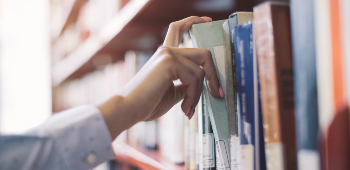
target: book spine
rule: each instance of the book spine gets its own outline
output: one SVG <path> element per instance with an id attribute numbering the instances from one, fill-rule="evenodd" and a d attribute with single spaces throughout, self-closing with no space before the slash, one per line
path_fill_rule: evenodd
<path id="1" fill-rule="evenodd" d="M 306 170 L 311 168 L 315 170 L 320 169 L 317 135 L 318 135 L 318 111 L 316 65 L 315 51 L 314 20 L 314 0 L 291 0 L 291 18 L 292 30 L 293 52 L 294 74 L 294 84 L 295 106 L 296 127 L 297 147 L 298 170 Z"/>
<path id="2" fill-rule="evenodd" d="M 202 154 L 202 159 L 203 169 L 206 170 L 212 170 L 216 169 L 215 162 L 216 164 L 215 157 L 216 157 L 215 150 L 215 144 L 213 131 L 212 129 L 207 106 L 204 95 L 204 93 L 202 93 L 202 98 L 201 96 L 202 104 L 202 127 L 203 131 L 202 136 Z"/>
<path id="3" fill-rule="evenodd" d="M 197 169 L 196 156 L 196 148 L 197 141 L 196 143 L 197 134 L 196 136 L 197 130 L 197 117 L 196 119 L 197 113 L 197 109 L 195 109 L 195 112 L 192 118 L 192 119 L 189 120 L 189 170 L 195 170 Z"/>
<path id="4" fill-rule="evenodd" d="M 240 130 L 241 160 L 241 168 L 247 170 L 253 170 L 255 166 L 255 151 L 254 153 L 255 145 L 255 130 L 256 132 L 255 123 L 255 119 L 254 82 L 253 57 L 252 30 L 252 25 L 250 21 L 248 23 L 235 27 L 234 32 L 236 57 L 235 60 L 236 65 L 237 94 L 239 103 L 240 113 Z"/>
<path id="5" fill-rule="evenodd" d="M 189 125 L 190 121 L 188 120 L 187 116 L 183 116 L 184 122 L 184 151 L 185 149 L 184 155 L 184 159 L 185 167 L 186 169 L 190 169 L 190 161 L 189 157 L 190 153 L 190 130 Z"/>
<path id="6" fill-rule="evenodd" d="M 234 97 L 235 97 L 234 101 L 235 101 L 234 105 L 236 113 L 235 112 L 236 116 L 237 117 L 237 93 L 236 76 L 236 71 L 235 54 L 234 37 L 234 27 L 237 26 L 237 15 L 230 15 L 229 19 L 229 27 L 230 43 L 231 51 L 232 59 L 231 57 L 232 69 L 233 86 L 234 92 Z M 237 136 L 239 136 L 238 125 L 238 120 L 236 117 L 235 125 L 236 123 L 236 132 Z"/>
<path id="7" fill-rule="evenodd" d="M 255 133 L 255 147 L 256 145 L 255 152 L 255 158 L 256 170 L 267 170 L 266 163 L 265 146 L 263 128 L 262 110 L 261 101 L 261 94 L 260 90 L 259 73 L 258 60 L 256 52 L 256 42 L 255 37 L 254 39 L 256 33 L 255 30 L 255 26 L 253 24 L 253 61 L 254 81 L 254 109 Z"/>
<path id="8" fill-rule="evenodd" d="M 293 170 L 297 169 L 295 137 L 294 97 L 293 86 L 293 70 L 291 44 L 290 24 L 289 5 L 280 3 L 272 3 L 268 2 L 260 5 L 254 8 L 254 14 L 256 30 L 256 47 L 259 65 L 259 69 L 261 88 L 261 94 L 265 135 L 266 149 L 266 158 L 268 169 L 280 169 Z"/>
<path id="9" fill-rule="evenodd" d="M 341 5 L 340 3 L 342 14 L 342 23 L 343 29 L 342 27 L 343 35 L 343 46 L 345 62 L 345 66 L 344 66 L 346 70 L 345 76 L 346 78 L 346 85 L 347 89 L 346 90 L 347 94 L 347 98 L 348 106 L 350 106 L 350 9 L 350 1 L 346 0 L 341 0 Z M 350 121 L 350 111 L 349 113 L 349 123 Z M 349 133 L 350 131 L 350 123 L 349 125 Z M 349 135 L 350 137 L 350 132 Z"/>
<path id="10" fill-rule="evenodd" d="M 224 56 L 225 76 L 225 83 L 226 81 L 224 93 L 225 91 L 225 98 L 228 115 L 229 121 L 230 135 L 233 136 L 237 136 L 237 130 L 236 109 L 236 100 L 235 102 L 236 96 L 236 89 L 234 85 L 234 80 L 232 62 L 232 52 L 230 52 L 235 50 L 233 48 L 231 51 L 230 35 L 229 31 L 230 32 L 228 20 L 224 22 L 223 27 L 223 33 L 225 57 Z"/>
<path id="11" fill-rule="evenodd" d="M 238 122 L 239 120 L 237 114 L 238 114 L 237 107 L 237 97 L 236 76 L 236 72 L 235 57 L 234 36 L 234 27 L 237 26 L 237 14 L 233 14 L 229 16 L 228 23 L 229 28 L 228 33 L 229 31 L 229 39 L 230 43 L 231 53 L 230 61 L 227 61 L 227 65 L 231 65 L 231 69 L 232 75 L 231 73 L 232 78 L 233 94 L 234 101 L 233 105 L 235 113 L 229 115 L 230 124 L 230 140 L 231 160 L 231 170 L 239 170 L 240 168 L 240 143 L 238 126 Z M 230 69 L 228 66 L 227 70 L 229 70 Z M 232 118 L 234 117 L 235 119 Z"/>
<path id="12" fill-rule="evenodd" d="M 331 37 L 332 67 L 333 65 L 333 87 L 332 91 L 334 95 L 334 102 L 335 110 L 333 111 L 334 117 L 333 121 L 329 128 L 327 136 L 326 145 L 327 150 L 326 161 L 328 170 L 334 169 L 345 170 L 350 169 L 350 139 L 349 135 L 350 133 L 348 128 L 349 126 L 349 107 L 347 104 L 347 100 L 345 85 L 344 60 L 345 58 L 343 49 L 343 45 L 342 39 L 344 35 L 342 28 L 343 23 L 341 23 L 341 0 L 328 0 L 330 1 Z"/>
<path id="13" fill-rule="evenodd" d="M 196 146 L 197 144 L 197 166 L 198 164 L 197 169 L 202 170 L 203 170 L 203 132 L 203 98 L 202 93 L 199 100 L 199 103 L 197 105 L 197 110 L 198 108 L 197 115 L 197 136 L 198 140 Z"/>
<path id="14" fill-rule="evenodd" d="M 343 51 L 345 62 L 345 66 L 344 66 L 346 70 L 345 77 L 346 77 L 347 97 L 348 104 L 350 107 L 350 9 L 350 1 L 346 0 L 341 0 L 340 4 L 341 8 L 342 16 L 342 20 L 343 42 L 343 47 L 344 53 Z"/>
<path id="15" fill-rule="evenodd" d="M 342 37 L 343 35 L 341 26 L 340 5 L 340 0 L 329 0 L 330 2 L 330 14 L 331 22 L 330 20 L 331 32 L 331 54 L 332 60 L 331 65 L 332 63 L 333 83 L 334 85 L 332 91 L 334 94 L 334 99 L 333 97 L 335 107 L 334 114 L 337 114 L 338 112 L 342 112 L 347 106 L 345 87 L 344 72 L 345 68 L 343 66 L 344 61 L 343 58 L 344 58 L 343 53 Z"/>

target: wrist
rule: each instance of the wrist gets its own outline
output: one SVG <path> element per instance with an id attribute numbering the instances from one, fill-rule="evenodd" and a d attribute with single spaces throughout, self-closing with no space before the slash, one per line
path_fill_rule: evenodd
<path id="1" fill-rule="evenodd" d="M 129 128 L 135 124 L 140 121 L 137 118 L 136 113 L 132 112 L 132 111 L 128 105 L 124 97 L 117 95 L 115 95 L 104 102 L 98 105 L 97 106 L 103 116 L 108 128 L 111 135 L 112 139 L 115 139 L 120 133 Z"/>

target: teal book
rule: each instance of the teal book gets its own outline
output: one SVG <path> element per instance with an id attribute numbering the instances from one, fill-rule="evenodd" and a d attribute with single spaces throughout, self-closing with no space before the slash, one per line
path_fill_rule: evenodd
<path id="1" fill-rule="evenodd" d="M 230 157 L 229 142 L 230 136 L 228 115 L 224 98 L 217 98 L 212 95 L 209 90 L 205 79 L 204 81 L 204 88 L 203 86 L 204 96 L 207 104 L 209 115 L 213 130 L 214 134 L 215 141 L 218 151 L 218 160 L 222 169 L 230 170 Z M 216 61 L 216 57 L 224 57 L 224 45 L 222 26 L 226 20 L 220 20 L 216 21 L 198 24 L 194 24 L 190 29 L 190 33 L 194 48 L 205 49 L 210 50 L 212 55 L 215 66 L 218 74 L 218 67 Z M 220 80 L 220 85 L 223 82 Z M 218 76 L 220 78 L 219 73 Z"/>

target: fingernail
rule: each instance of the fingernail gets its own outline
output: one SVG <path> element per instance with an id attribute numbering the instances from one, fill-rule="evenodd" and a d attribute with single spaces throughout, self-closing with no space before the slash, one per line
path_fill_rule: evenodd
<path id="1" fill-rule="evenodd" d="M 191 110 L 191 108 L 189 108 L 187 112 L 186 111 L 185 115 L 188 116 Z"/>
<path id="2" fill-rule="evenodd" d="M 206 19 L 210 21 L 212 21 L 212 18 L 206 16 L 202 16 L 201 18 Z"/>
<path id="3" fill-rule="evenodd" d="M 219 92 L 221 97 L 224 97 L 224 93 L 221 87 L 219 87 Z"/>

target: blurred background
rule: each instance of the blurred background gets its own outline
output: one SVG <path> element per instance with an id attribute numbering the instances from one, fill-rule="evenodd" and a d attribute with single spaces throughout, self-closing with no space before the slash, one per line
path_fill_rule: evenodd
<path id="1" fill-rule="evenodd" d="M 230 14 L 238 10 L 243 11 L 252 11 L 253 6 L 264 0 L 0 0 L 0 132 L 4 134 L 9 133 L 20 133 L 40 124 L 54 113 L 82 104 L 91 104 L 101 100 L 115 93 L 131 79 L 161 44 L 164 38 L 169 24 L 189 16 L 209 16 L 214 20 L 227 19 Z M 121 135 L 117 139 L 155 159 L 174 163 L 174 169 L 184 167 L 180 165 L 184 162 L 183 154 L 183 118 L 181 110 L 178 106 L 173 108 L 167 116 L 155 121 L 139 123 Z M 130 159 L 118 159 L 120 160 L 108 163 L 108 167 L 116 169 L 138 169 L 134 164 L 130 164 Z"/>

